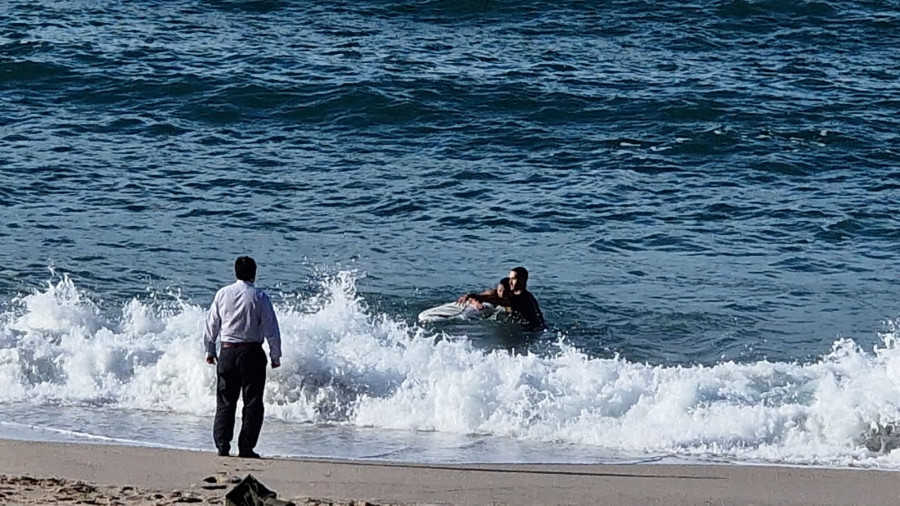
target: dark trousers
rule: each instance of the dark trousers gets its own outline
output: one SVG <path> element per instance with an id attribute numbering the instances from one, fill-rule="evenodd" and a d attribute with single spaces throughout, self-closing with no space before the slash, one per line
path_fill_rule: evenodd
<path id="1" fill-rule="evenodd" d="M 242 427 L 238 439 L 239 453 L 251 452 L 256 446 L 262 425 L 264 414 L 263 396 L 266 376 L 267 359 L 261 344 L 235 347 L 222 347 L 219 355 L 217 367 L 217 404 L 213 432 L 214 442 L 219 451 L 229 451 L 234 430 L 236 408 L 239 395 L 243 395 Z"/>

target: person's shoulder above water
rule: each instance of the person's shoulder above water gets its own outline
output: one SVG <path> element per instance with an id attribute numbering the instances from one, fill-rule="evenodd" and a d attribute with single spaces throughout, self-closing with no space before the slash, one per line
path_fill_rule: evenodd
<path id="1" fill-rule="evenodd" d="M 530 292 L 526 290 L 522 290 L 521 292 L 512 294 L 509 299 L 512 316 L 522 321 L 528 327 L 535 330 L 546 329 L 547 326 L 538 302 L 535 296 Z"/>

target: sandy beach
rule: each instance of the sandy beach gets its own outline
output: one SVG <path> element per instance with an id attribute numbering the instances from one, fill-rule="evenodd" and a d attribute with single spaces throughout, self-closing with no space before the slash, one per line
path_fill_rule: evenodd
<path id="1" fill-rule="evenodd" d="M 900 481 L 896 472 L 753 466 L 700 465 L 410 465 L 372 462 L 299 459 L 273 459 L 251 460 L 216 457 L 214 453 L 121 446 L 69 444 L 0 440 L 0 504 L 139 504 L 224 503 L 224 495 L 240 479 L 250 473 L 283 498 L 302 504 L 453 504 L 466 505 L 497 504 L 724 505 L 891 505 L 900 503 Z"/>

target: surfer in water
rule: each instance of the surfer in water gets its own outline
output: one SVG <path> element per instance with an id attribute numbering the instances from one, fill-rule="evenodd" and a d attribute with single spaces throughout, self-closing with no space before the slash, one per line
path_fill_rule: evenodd
<path id="1" fill-rule="evenodd" d="M 474 293 L 466 294 L 459 298 L 458 303 L 463 304 L 472 302 L 481 303 L 486 302 L 505 307 L 512 317 L 521 320 L 529 330 L 542 330 L 547 328 L 543 315 L 536 298 L 527 290 L 528 270 L 522 266 L 513 268 L 509 273 L 508 282 L 508 291 L 500 283 L 497 288 L 491 289 L 478 294 Z M 504 292 L 502 296 L 500 291 Z"/>
<path id="2" fill-rule="evenodd" d="M 504 308 L 509 312 L 509 303 L 508 296 L 512 293 L 510 283 L 510 277 L 504 277 L 498 283 L 495 289 L 485 291 L 481 294 L 470 293 L 465 295 L 458 299 L 457 303 L 461 305 L 468 304 L 479 310 L 484 309 L 483 303 L 489 303 L 495 306 Z"/>

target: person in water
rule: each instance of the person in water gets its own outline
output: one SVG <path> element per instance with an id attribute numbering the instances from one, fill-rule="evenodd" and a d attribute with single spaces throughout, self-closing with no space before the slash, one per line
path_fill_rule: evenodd
<path id="1" fill-rule="evenodd" d="M 479 310 L 483 310 L 483 303 L 489 303 L 495 306 L 504 308 L 509 312 L 509 302 L 507 297 L 511 294 L 510 277 L 504 277 L 498 283 L 495 289 L 486 291 L 481 294 L 467 294 L 461 297 L 457 302 L 459 304 L 467 304 L 471 305 Z"/>
<path id="2" fill-rule="evenodd" d="M 541 330 L 547 328 L 541 309 L 537 300 L 531 292 L 527 290 L 528 270 L 520 266 L 510 270 L 508 280 L 508 290 L 500 285 L 496 288 L 488 290 L 478 294 L 474 293 L 466 294 L 459 298 L 458 303 L 469 303 L 473 300 L 479 303 L 487 302 L 505 307 L 512 317 L 521 320 L 528 329 Z"/>

